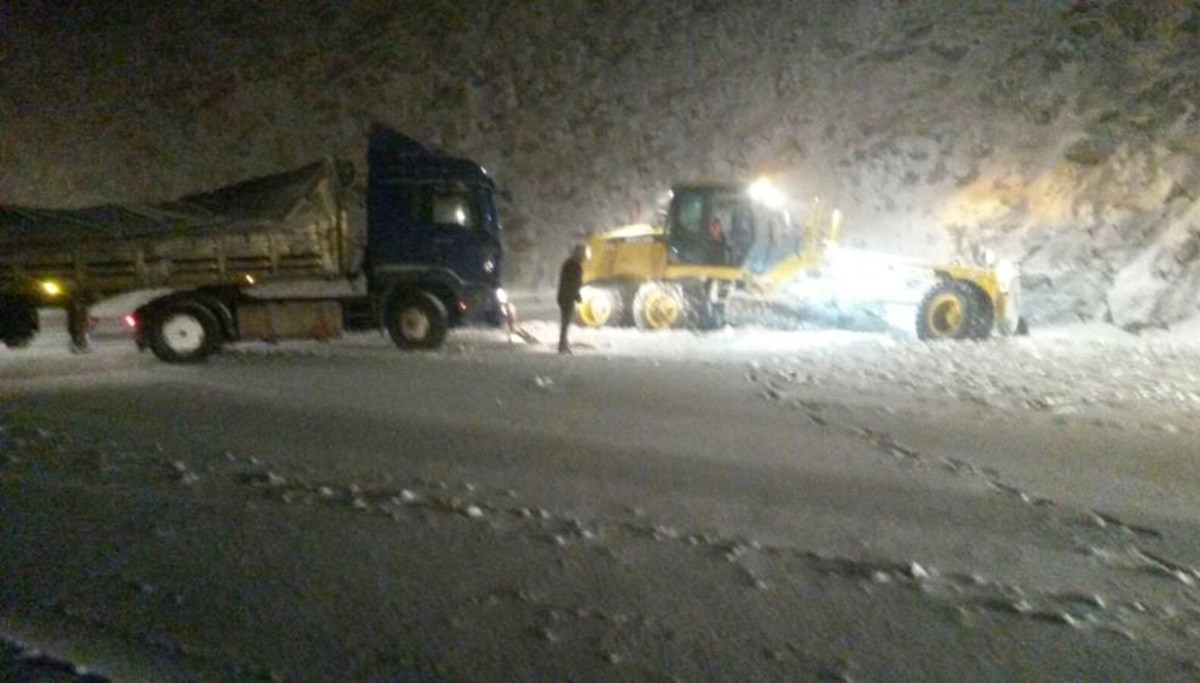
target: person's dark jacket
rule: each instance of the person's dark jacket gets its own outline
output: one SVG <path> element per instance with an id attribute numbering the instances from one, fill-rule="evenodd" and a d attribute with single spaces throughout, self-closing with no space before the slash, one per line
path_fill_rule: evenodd
<path id="1" fill-rule="evenodd" d="M 582 264 L 577 258 L 571 257 L 564 261 L 560 273 L 557 295 L 557 301 L 560 309 L 566 309 L 573 306 L 577 302 L 581 300 L 580 292 L 582 285 Z"/>

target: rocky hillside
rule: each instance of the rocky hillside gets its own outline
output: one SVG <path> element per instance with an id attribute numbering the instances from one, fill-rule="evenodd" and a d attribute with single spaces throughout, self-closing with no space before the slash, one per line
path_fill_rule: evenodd
<path id="1" fill-rule="evenodd" d="M 171 2 L 151 10 L 93 2 L 45 13 L 33 3 L 0 3 L 0 198 L 11 203 L 63 205 L 170 196 L 292 166 L 330 153 L 361 159 L 364 125 L 381 119 L 429 143 L 480 159 L 517 198 L 505 215 L 515 257 L 513 279 L 547 281 L 569 242 L 591 229 L 644 217 L 672 180 L 774 174 L 799 198 L 821 195 L 844 208 L 851 243 L 917 256 L 952 258 L 982 244 L 1022 263 L 1029 312 L 1035 323 L 1105 319 L 1132 330 L 1169 326 L 1200 314 L 1200 11 L 1195 0 L 789 0 L 643 2 L 558 0 L 553 3 L 471 2 L 253 2 L 214 0 L 184 11 Z"/>

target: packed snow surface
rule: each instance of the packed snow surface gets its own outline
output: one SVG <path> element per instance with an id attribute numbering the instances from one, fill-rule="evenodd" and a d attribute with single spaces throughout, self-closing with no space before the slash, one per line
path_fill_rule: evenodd
<path id="1" fill-rule="evenodd" d="M 72 356 L 53 329 L 27 352 L 0 354 L 0 656 L 119 679 L 341 678 L 651 680 L 848 680 L 966 678 L 1195 680 L 1200 629 L 1200 457 L 1196 429 L 1200 347 L 1176 337 L 1138 338 L 1105 326 L 1035 329 L 1031 337 L 936 345 L 884 334 L 730 328 L 710 333 L 572 329 L 573 357 L 555 354 L 556 325 L 534 319 L 524 324 L 537 345 L 498 330 L 457 330 L 440 352 L 403 354 L 375 333 L 325 343 L 237 344 L 201 366 L 167 366 L 119 341 L 98 341 L 90 354 Z"/>

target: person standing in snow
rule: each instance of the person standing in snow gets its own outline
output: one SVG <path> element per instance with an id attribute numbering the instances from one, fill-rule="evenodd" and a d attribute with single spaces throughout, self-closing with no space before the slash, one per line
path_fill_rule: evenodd
<path id="1" fill-rule="evenodd" d="M 576 303 L 581 301 L 582 276 L 582 264 L 586 257 L 586 248 L 582 245 L 574 245 L 571 254 L 563 263 L 560 271 L 557 294 L 557 301 L 561 315 L 561 324 L 558 351 L 562 354 L 571 354 L 568 340 L 568 332 L 571 321 L 574 315 Z"/>
<path id="2" fill-rule="evenodd" d="M 66 304 L 67 324 L 69 339 L 69 348 L 72 353 L 86 353 L 90 350 L 89 343 L 89 336 L 90 318 L 86 301 L 79 294 L 73 294 Z"/>

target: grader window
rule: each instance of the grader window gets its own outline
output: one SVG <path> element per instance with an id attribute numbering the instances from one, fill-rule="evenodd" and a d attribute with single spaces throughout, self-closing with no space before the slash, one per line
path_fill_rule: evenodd
<path id="1" fill-rule="evenodd" d="M 687 194 L 678 198 L 676 205 L 676 210 L 672 227 L 672 234 L 684 240 L 696 240 L 701 235 L 704 216 L 704 197 L 700 194 Z"/>
<path id="2" fill-rule="evenodd" d="M 710 265 L 723 266 L 736 264 L 731 238 L 731 231 L 735 224 L 753 233 L 752 219 L 748 212 L 743 211 L 743 203 L 739 192 L 718 188 L 704 188 L 678 191 L 673 201 L 670 224 L 671 261 L 691 265 Z"/>
<path id="3" fill-rule="evenodd" d="M 803 231 L 791 222 L 786 212 L 756 205 L 754 208 L 757 230 L 744 256 L 743 267 L 751 273 L 760 274 L 765 272 L 785 258 L 800 253 L 804 248 Z"/>

